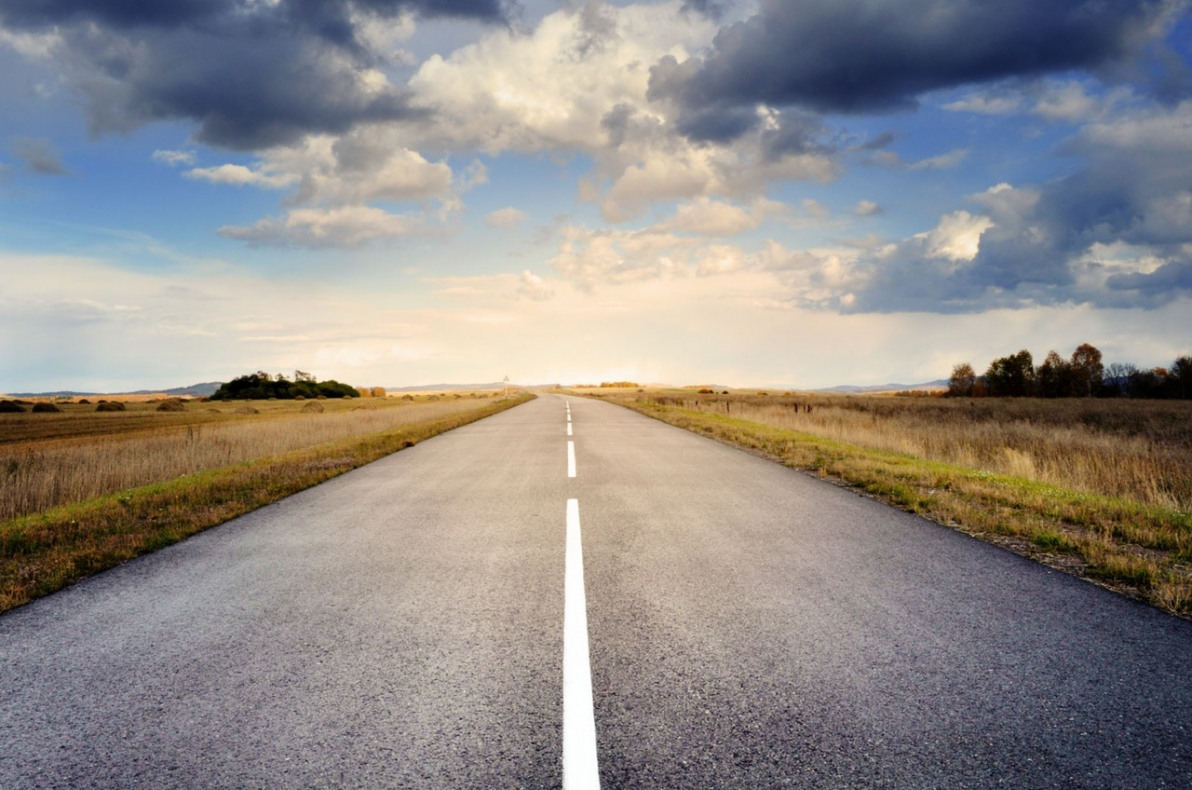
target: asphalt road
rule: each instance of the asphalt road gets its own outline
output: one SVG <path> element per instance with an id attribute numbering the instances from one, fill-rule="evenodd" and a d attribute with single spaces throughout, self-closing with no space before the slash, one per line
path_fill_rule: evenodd
<path id="1" fill-rule="evenodd" d="M 0 788 L 532 788 L 561 786 L 619 788 L 1192 788 L 1192 625 L 969 538 L 763 460 L 607 404 L 572 398 L 555 396 L 546 397 L 453 431 L 0 617 Z"/>

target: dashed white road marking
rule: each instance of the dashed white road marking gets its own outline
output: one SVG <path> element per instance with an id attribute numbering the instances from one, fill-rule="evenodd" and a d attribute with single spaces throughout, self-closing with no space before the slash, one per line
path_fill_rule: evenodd
<path id="1" fill-rule="evenodd" d="M 567 499 L 566 519 L 565 602 L 563 684 L 563 790 L 600 790 L 586 609 L 578 499 Z"/>
<path id="2" fill-rule="evenodd" d="M 573 441 L 568 441 L 568 478 L 576 478 L 576 465 L 574 443 Z"/>
<path id="3" fill-rule="evenodd" d="M 567 433 L 568 437 L 573 435 L 572 424 L 569 422 L 567 425 Z"/>

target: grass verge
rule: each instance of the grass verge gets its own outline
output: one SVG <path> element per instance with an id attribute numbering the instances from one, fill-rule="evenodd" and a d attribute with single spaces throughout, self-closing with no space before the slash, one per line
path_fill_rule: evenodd
<path id="1" fill-rule="evenodd" d="M 128 560 L 158 549 L 436 435 L 508 409 L 534 397 L 527 395 L 468 411 L 365 436 L 333 442 L 127 490 L 0 523 L 0 613 L 16 607 Z"/>
<path id="2" fill-rule="evenodd" d="M 988 541 L 1184 617 L 1192 616 L 1192 514 L 1175 509 L 1145 505 L 1125 499 L 1088 494 L 1018 477 L 994 474 L 898 453 L 868 449 L 813 435 L 725 416 L 630 399 L 612 399 L 616 403 L 668 423 L 746 449 L 795 468 L 804 469 L 899 508 Z"/>

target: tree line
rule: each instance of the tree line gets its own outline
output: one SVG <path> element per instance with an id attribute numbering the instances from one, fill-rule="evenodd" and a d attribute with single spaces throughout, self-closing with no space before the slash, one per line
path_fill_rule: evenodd
<path id="1" fill-rule="evenodd" d="M 288 380 L 282 372 L 275 375 L 262 371 L 237 377 L 222 385 L 210 396 L 210 400 L 263 400 L 274 398 L 281 400 L 301 398 L 312 399 L 322 396 L 328 398 L 350 398 L 359 397 L 359 393 L 355 387 L 332 380 L 320 381 L 308 373 L 299 370 L 295 372 L 294 380 Z"/>
<path id="2" fill-rule="evenodd" d="M 1069 359 L 1064 359 L 1055 351 L 1050 351 L 1042 363 L 1036 367 L 1030 351 L 1024 350 L 994 360 L 982 376 L 978 376 L 970 364 L 962 363 L 953 367 L 946 395 L 962 397 L 1118 397 L 1172 399 L 1192 399 L 1192 355 L 1179 356 L 1169 368 L 1142 369 L 1127 363 L 1102 364 L 1102 352 L 1087 342 L 1077 347 Z"/>

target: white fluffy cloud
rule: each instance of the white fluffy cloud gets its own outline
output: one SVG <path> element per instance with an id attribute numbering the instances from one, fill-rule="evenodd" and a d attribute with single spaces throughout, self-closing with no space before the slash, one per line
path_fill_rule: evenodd
<path id="1" fill-rule="evenodd" d="M 696 235 L 728 237 L 757 229 L 767 219 L 785 214 L 788 210 L 786 204 L 762 198 L 756 198 L 744 207 L 706 197 L 699 198 L 679 205 L 673 218 L 662 223 L 660 229 L 677 231 Z"/>
<path id="2" fill-rule="evenodd" d="M 833 153 L 810 142 L 820 128 L 804 119 L 789 120 L 766 108 L 759 108 L 757 129 L 732 143 L 692 142 L 676 126 L 676 108 L 665 101 L 648 100 L 650 67 L 666 54 L 681 58 L 710 45 L 718 26 L 702 15 L 688 12 L 680 1 L 620 7 L 591 0 L 583 5 L 549 14 L 531 33 L 497 30 L 446 57 L 434 56 L 424 62 L 410 82 L 414 105 L 428 110 L 434 119 L 412 129 L 424 146 L 482 150 L 494 154 L 504 151 L 586 153 L 593 157 L 597 168 L 586 184 L 586 198 L 598 198 L 604 219 L 615 223 L 638 217 L 654 202 L 705 197 L 753 197 L 762 194 L 771 180 L 832 180 L 839 172 Z"/>
<path id="3" fill-rule="evenodd" d="M 281 189 L 296 183 L 300 177 L 293 173 L 270 174 L 261 170 L 254 170 L 242 165 L 226 164 L 215 167 L 197 168 L 186 171 L 185 177 L 195 180 L 201 180 L 213 183 L 237 186 L 249 185 L 267 189 Z"/>
<path id="4" fill-rule="evenodd" d="M 427 161 L 420 153 L 401 146 L 392 127 L 366 126 L 344 135 L 312 135 L 299 144 L 268 149 L 252 167 L 231 164 L 188 170 L 185 177 L 214 183 L 291 190 L 284 200 L 289 209 L 284 219 L 266 218 L 248 227 L 223 227 L 219 234 L 258 246 L 356 247 L 379 239 L 402 237 L 423 229 L 434 213 L 424 209 L 421 215 L 397 214 L 372 204 L 378 202 L 424 202 L 435 198 L 442 209 L 436 217 L 441 220 L 460 207 L 458 193 L 484 181 L 484 167 L 478 164 L 456 177 L 448 163 Z"/>

